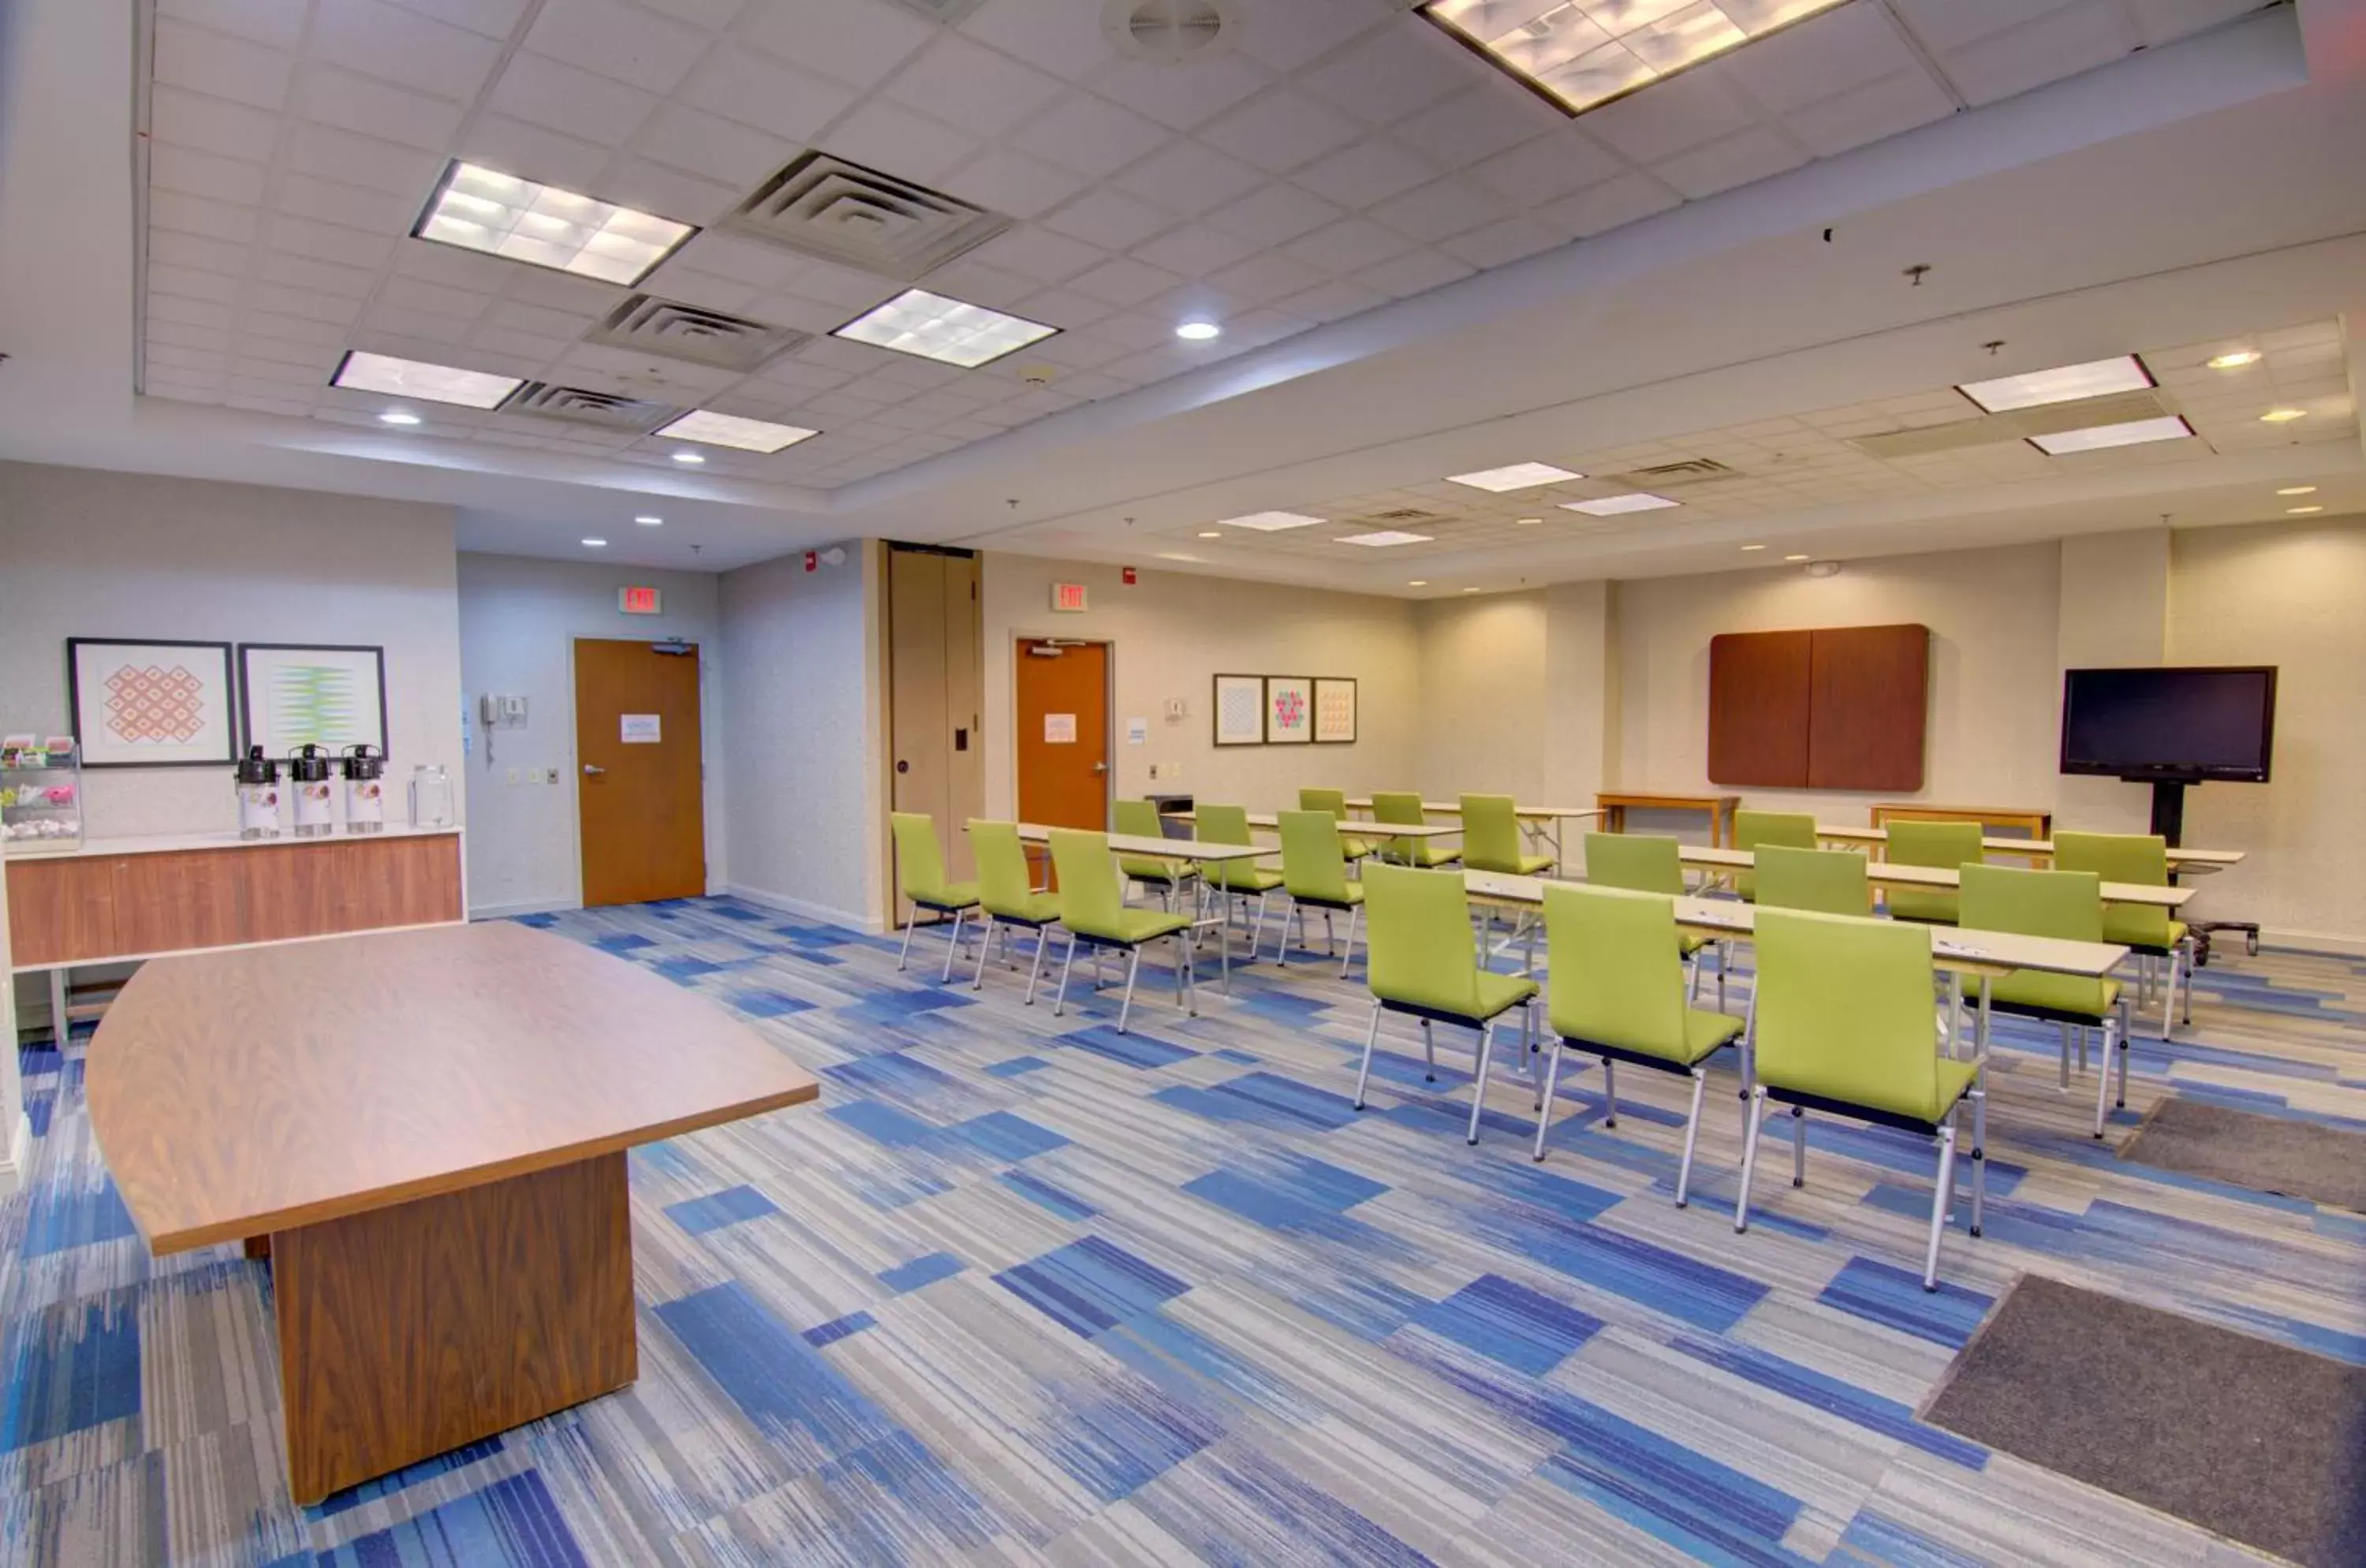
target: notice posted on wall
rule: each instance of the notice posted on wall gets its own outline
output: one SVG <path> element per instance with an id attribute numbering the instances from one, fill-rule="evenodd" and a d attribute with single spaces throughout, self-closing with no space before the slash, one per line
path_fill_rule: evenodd
<path id="1" fill-rule="evenodd" d="M 655 714 L 627 714 L 620 716 L 620 741 L 625 744 L 658 744 L 661 742 L 661 716 Z"/>
<path id="2" fill-rule="evenodd" d="M 1147 743 L 1149 726 L 1147 717 L 1132 716 L 1126 720 L 1126 733 L 1127 744 L 1131 746 L 1142 746 Z"/>
<path id="3" fill-rule="evenodd" d="M 1044 743 L 1049 744 L 1074 744 L 1076 740 L 1076 716 L 1072 713 L 1046 713 L 1044 716 Z"/>

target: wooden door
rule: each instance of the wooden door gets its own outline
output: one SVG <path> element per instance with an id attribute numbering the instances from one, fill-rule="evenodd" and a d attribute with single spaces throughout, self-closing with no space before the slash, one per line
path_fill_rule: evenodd
<path id="1" fill-rule="evenodd" d="M 962 825 L 983 810 L 983 748 L 978 727 L 983 705 L 977 560 L 974 554 L 890 544 L 888 551 L 888 682 L 893 809 L 927 815 L 935 821 L 951 880 L 966 880 L 973 875 L 971 853 Z"/>
<path id="2" fill-rule="evenodd" d="M 694 645 L 582 638 L 574 643 L 578 779 L 583 903 L 599 906 L 699 896 L 705 892 L 698 651 Z"/>
<path id="3" fill-rule="evenodd" d="M 1018 812 L 1023 821 L 1099 830 L 1108 824 L 1110 752 L 1109 695 L 1110 651 L 1108 644 L 1062 642 L 1020 638 L 1015 648 L 1015 707 Z"/>

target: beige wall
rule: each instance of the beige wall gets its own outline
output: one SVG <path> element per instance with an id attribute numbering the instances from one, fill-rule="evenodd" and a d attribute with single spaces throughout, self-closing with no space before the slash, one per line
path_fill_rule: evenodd
<path id="1" fill-rule="evenodd" d="M 2358 948 L 2366 943 L 2366 838 L 2358 826 L 2366 754 L 2366 519 L 2315 525 L 2274 525 L 2180 532 L 2175 537 L 2169 579 L 2167 653 L 2174 663 L 2279 665 L 2278 712 L 2271 779 L 2268 784 L 2207 784 L 2188 791 L 2185 837 L 2189 843 L 2248 850 L 2252 862 L 2207 881 L 2196 911 L 2202 918 L 2254 919 L 2290 942 Z"/>
<path id="2" fill-rule="evenodd" d="M 1415 623 L 1420 640 L 1422 726 L 1414 784 L 1428 799 L 1450 799 L 1463 793 L 1509 794 L 1527 804 L 1563 804 L 1558 786 L 1548 783 L 1546 715 L 1551 682 L 1547 592 L 1539 591 L 1426 602 L 1420 605 Z"/>
<path id="3" fill-rule="evenodd" d="M 1181 792 L 1263 810 L 1292 806 L 1300 784 L 1335 784 L 1350 793 L 1411 784 L 1423 739 L 1414 607 L 1410 602 L 1143 570 L 1138 587 L 1123 587 L 1114 568 L 997 553 L 984 557 L 981 585 L 986 681 L 985 756 L 986 812 L 1006 817 L 1014 810 L 1013 646 L 1021 636 L 1055 636 L 1112 642 L 1114 653 L 1114 792 L 1120 796 Z M 1211 737 L 1211 677 L 1218 672 L 1351 677 L 1358 681 L 1359 739 L 1352 746 L 1215 748 Z M 1088 586 L 1090 609 L 1080 615 L 1050 612 L 1051 583 L 1079 580 Z M 1139 748 L 1125 743 L 1127 718 L 1149 720 L 1148 742 Z M 1172 724 L 1164 716 L 1170 696 L 1186 700 L 1187 717 Z"/>

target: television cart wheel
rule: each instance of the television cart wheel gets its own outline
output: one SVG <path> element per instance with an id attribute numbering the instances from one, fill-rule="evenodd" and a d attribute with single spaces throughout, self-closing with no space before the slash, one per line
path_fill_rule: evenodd
<path id="1" fill-rule="evenodd" d="M 2214 932 L 2236 931 L 2243 933 L 2247 955 L 2256 956 L 2259 951 L 2260 928 L 2257 922 L 2221 920 L 2191 923 L 2190 930 L 2193 943 L 2193 962 L 2196 968 L 2206 966 L 2211 956 Z"/>

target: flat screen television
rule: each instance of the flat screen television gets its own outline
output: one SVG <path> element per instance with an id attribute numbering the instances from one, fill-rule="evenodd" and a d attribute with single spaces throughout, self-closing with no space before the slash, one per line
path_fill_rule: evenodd
<path id="1" fill-rule="evenodd" d="M 2109 775 L 2131 780 L 2267 782 L 2272 751 L 2277 667 L 2154 667 L 2069 670 L 2065 674 L 2059 770 L 2064 773 Z"/>

